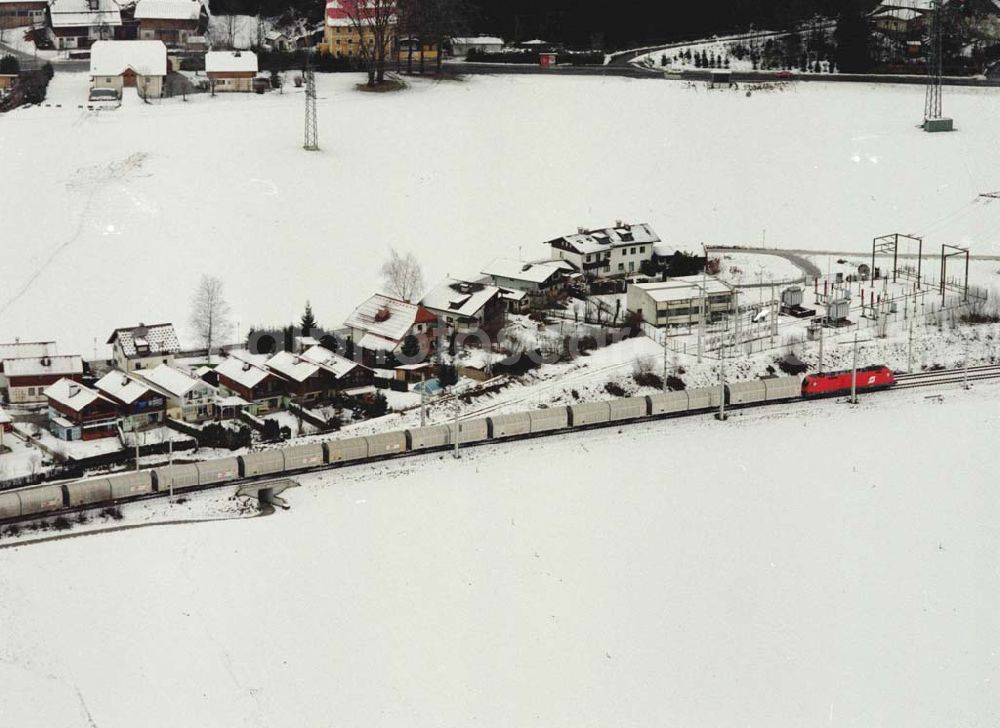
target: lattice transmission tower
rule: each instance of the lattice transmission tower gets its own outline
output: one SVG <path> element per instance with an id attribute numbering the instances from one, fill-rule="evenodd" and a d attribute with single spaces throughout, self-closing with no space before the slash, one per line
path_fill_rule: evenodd
<path id="1" fill-rule="evenodd" d="M 316 101 L 315 75 L 312 60 L 311 52 L 307 57 L 305 73 L 305 110 L 304 143 L 303 148 L 308 151 L 318 151 L 318 119 Z"/>
<path id="2" fill-rule="evenodd" d="M 927 131 L 951 131 L 953 127 L 952 119 L 944 117 L 942 111 L 942 87 L 943 65 L 941 7 L 941 0 L 932 0 L 931 24 L 928 38 L 927 61 L 927 80 L 923 128 Z"/>

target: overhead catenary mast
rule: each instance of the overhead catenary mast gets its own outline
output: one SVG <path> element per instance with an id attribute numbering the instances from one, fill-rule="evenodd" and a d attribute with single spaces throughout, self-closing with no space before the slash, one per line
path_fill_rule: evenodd
<path id="1" fill-rule="evenodd" d="M 942 107 L 942 87 L 943 65 L 942 43 L 941 0 L 931 0 L 931 25 L 928 37 L 927 64 L 927 81 L 923 128 L 927 132 L 949 131 L 953 130 L 953 120 L 943 116 Z"/>
<path id="2" fill-rule="evenodd" d="M 318 118 L 316 104 L 315 76 L 311 51 L 307 55 L 306 67 L 304 72 L 305 80 L 305 110 L 304 143 L 303 148 L 308 151 L 319 151 L 318 138 Z"/>

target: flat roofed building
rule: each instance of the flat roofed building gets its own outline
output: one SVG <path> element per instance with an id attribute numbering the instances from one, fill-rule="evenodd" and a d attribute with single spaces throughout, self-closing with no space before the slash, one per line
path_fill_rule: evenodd
<path id="1" fill-rule="evenodd" d="M 735 289 L 714 276 L 688 276 L 668 279 L 660 282 L 629 285 L 627 292 L 627 310 L 633 313 L 640 313 L 645 322 L 658 326 L 670 326 L 697 325 L 700 320 L 703 305 L 707 321 L 718 320 L 735 305 Z"/>

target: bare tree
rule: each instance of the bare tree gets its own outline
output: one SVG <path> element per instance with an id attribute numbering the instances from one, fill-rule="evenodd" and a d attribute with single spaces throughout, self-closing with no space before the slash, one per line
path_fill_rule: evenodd
<path id="1" fill-rule="evenodd" d="M 368 74 L 368 87 L 375 87 L 383 83 L 385 79 L 387 56 L 393 44 L 398 17 L 398 7 L 397 0 L 336 0 L 330 4 L 339 9 L 345 14 L 358 37 L 358 52 Z"/>
<path id="2" fill-rule="evenodd" d="M 396 297 L 408 302 L 413 300 L 422 293 L 424 284 L 421 266 L 411 251 L 401 257 L 395 249 L 390 249 L 390 257 L 382 266 L 380 271 L 386 291 Z"/>
<path id="3" fill-rule="evenodd" d="M 232 328 L 229 317 L 230 309 L 223 296 L 223 284 L 220 279 L 207 275 L 203 275 L 193 295 L 190 323 L 199 340 L 207 349 L 208 361 L 210 365 L 213 346 L 228 336 Z"/>

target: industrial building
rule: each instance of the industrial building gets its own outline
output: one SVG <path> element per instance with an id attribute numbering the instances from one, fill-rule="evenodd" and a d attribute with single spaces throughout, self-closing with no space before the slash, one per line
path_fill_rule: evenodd
<path id="1" fill-rule="evenodd" d="M 713 276 L 689 276 L 673 278 L 664 281 L 629 285 L 627 292 L 627 311 L 641 314 L 644 321 L 657 326 L 690 326 L 699 324 L 703 305 L 707 322 L 719 320 L 736 306 L 736 289 Z"/>

